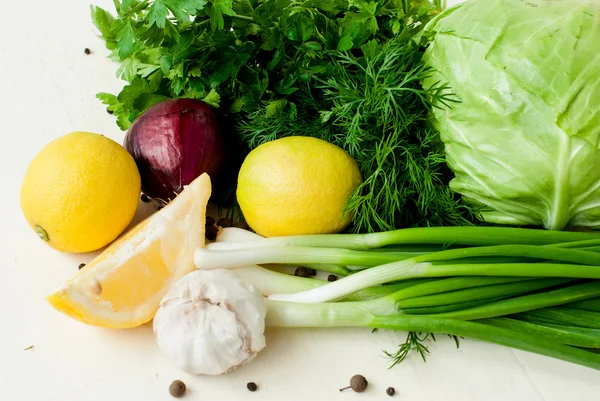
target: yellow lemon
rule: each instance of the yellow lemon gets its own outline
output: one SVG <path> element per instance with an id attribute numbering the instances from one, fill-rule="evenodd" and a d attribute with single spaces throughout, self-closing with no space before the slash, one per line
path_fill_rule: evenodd
<path id="1" fill-rule="evenodd" d="M 294 136 L 280 139 L 260 145 L 249 154 L 244 161 L 238 177 L 237 199 L 247 223 L 258 233 L 267 237 L 271 236 L 334 233 L 344 230 L 351 221 L 352 216 L 343 212 L 344 206 L 351 194 L 360 184 L 362 180 L 357 164 L 346 151 L 328 142 L 315 138 Z"/>
<path id="2" fill-rule="evenodd" d="M 53 307 L 71 317 L 88 324 L 113 328 L 132 328 L 152 320 L 163 297 L 176 281 L 195 269 L 194 260 L 194 251 L 205 244 L 205 230 L 206 210 L 211 191 L 210 179 L 206 173 L 191 182 L 174 200 L 127 232 L 82 269 L 61 288 L 47 298 Z"/>
<path id="3" fill-rule="evenodd" d="M 125 230 L 133 218 L 138 205 L 141 186 L 140 176 L 133 157 L 118 143 L 99 134 L 84 132 L 73 132 L 54 140 L 44 147 L 34 158 L 27 169 L 21 189 L 21 208 L 29 224 L 47 244 L 58 250 L 69 252 L 90 252 L 106 246 Z"/>

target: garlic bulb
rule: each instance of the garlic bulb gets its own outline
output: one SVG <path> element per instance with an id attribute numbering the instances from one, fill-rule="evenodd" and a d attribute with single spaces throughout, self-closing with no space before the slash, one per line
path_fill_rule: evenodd
<path id="1" fill-rule="evenodd" d="M 162 300 L 154 319 L 154 331 L 159 348 L 170 357 L 178 368 L 191 374 L 199 374 L 216 375 L 228 372 L 253 359 L 266 345 L 264 336 L 266 305 L 264 298 L 252 285 L 242 280 L 234 271 L 224 269 L 195 271 L 186 275 L 175 284 Z"/>

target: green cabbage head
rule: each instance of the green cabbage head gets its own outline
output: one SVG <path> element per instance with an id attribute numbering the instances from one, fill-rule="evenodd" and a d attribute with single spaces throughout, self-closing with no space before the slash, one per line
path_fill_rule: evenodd
<path id="1" fill-rule="evenodd" d="M 459 102 L 434 109 L 434 120 L 445 146 L 448 164 L 455 174 L 451 188 L 482 208 L 482 218 L 487 222 L 514 225 L 535 225 L 557 230 L 570 226 L 600 227 L 600 0 L 472 0 L 445 10 L 425 27 L 424 34 L 432 41 L 425 54 L 425 61 L 436 71 L 422 84 L 427 87 L 439 82 L 448 84 L 449 90 Z"/>

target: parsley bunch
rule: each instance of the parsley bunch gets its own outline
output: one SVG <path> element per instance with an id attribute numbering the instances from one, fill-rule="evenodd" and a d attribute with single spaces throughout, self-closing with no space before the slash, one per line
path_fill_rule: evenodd
<path id="1" fill-rule="evenodd" d="M 111 52 L 111 58 L 120 64 L 116 75 L 129 82 L 118 95 L 103 93 L 97 95 L 116 116 L 118 125 L 124 130 L 149 107 L 167 98 L 184 97 L 203 99 L 230 116 L 244 145 L 250 150 L 262 143 L 289 135 L 310 135 L 329 141 L 347 150 L 357 161 L 365 180 L 348 201 L 345 209 L 355 215 L 351 231 L 370 232 L 410 226 L 470 224 L 474 214 L 447 186 L 451 176 L 444 160 L 443 147 L 436 132 L 426 122 L 433 102 L 451 103 L 452 99 L 442 96 L 442 85 L 424 88 L 419 84 L 430 73 L 421 61 L 425 39 L 418 37 L 421 27 L 442 10 L 441 0 L 374 0 L 115 0 L 116 17 L 98 7 L 92 7 L 93 20 Z"/>

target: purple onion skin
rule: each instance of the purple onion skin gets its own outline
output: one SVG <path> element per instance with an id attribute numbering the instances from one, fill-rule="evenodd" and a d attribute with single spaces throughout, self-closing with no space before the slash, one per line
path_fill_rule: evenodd
<path id="1" fill-rule="evenodd" d="M 151 198 L 168 201 L 173 199 L 182 191 L 184 187 L 204 172 L 208 173 L 212 181 L 218 180 L 226 161 L 226 137 L 217 110 L 201 100 L 179 98 L 166 100 L 151 107 L 136 119 L 127 132 L 124 141 L 124 146 L 133 157 L 140 172 L 142 183 L 142 191 Z"/>

